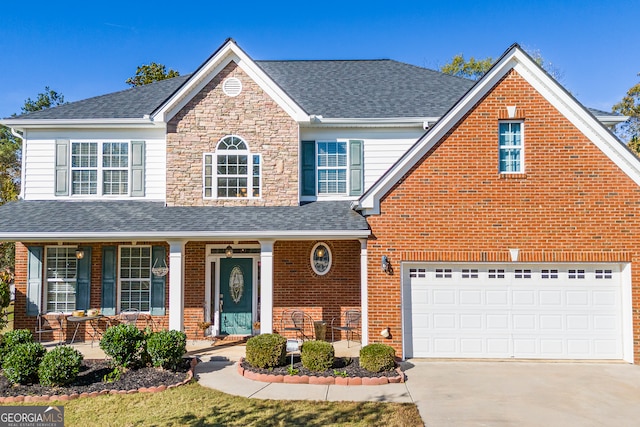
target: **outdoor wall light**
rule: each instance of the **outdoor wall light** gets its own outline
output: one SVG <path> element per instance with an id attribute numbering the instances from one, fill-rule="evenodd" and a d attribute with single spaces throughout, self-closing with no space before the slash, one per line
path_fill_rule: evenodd
<path id="1" fill-rule="evenodd" d="M 85 255 L 85 254 L 84 250 L 80 249 L 78 249 L 75 251 L 75 255 L 78 260 L 83 259 Z"/>
<path id="2" fill-rule="evenodd" d="M 389 338 L 390 336 L 390 330 L 388 327 L 384 329 L 380 332 L 380 335 L 384 338 Z"/>
<path id="3" fill-rule="evenodd" d="M 382 271 L 386 273 L 391 274 L 392 272 L 392 268 L 389 260 L 387 256 L 383 254 L 381 263 L 382 267 Z"/>
<path id="4" fill-rule="evenodd" d="M 225 256 L 228 258 L 232 258 L 233 254 L 233 249 L 231 245 L 228 245 L 225 250 Z"/>

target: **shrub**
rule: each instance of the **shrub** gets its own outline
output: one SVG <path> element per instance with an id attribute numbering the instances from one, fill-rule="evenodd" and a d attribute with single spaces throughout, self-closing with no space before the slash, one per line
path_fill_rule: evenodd
<path id="1" fill-rule="evenodd" d="M 46 352 L 45 348 L 39 343 L 31 343 L 18 344 L 13 347 L 5 356 L 2 366 L 5 377 L 12 383 L 26 384 L 36 382 L 39 364 Z"/>
<path id="2" fill-rule="evenodd" d="M 30 330 L 26 329 L 22 329 L 18 330 L 13 330 L 8 332 L 3 335 L 0 348 L 0 358 L 4 360 L 4 356 L 10 352 L 16 345 L 21 344 L 30 343 L 34 342 L 33 334 Z"/>
<path id="3" fill-rule="evenodd" d="M 307 341 L 302 345 L 301 356 L 301 360 L 304 367 L 309 370 L 318 372 L 328 370 L 333 366 L 335 353 L 333 347 L 330 343 L 322 341 Z"/>
<path id="4" fill-rule="evenodd" d="M 71 383 L 77 378 L 82 362 L 83 356 L 80 352 L 69 346 L 62 346 L 55 348 L 44 355 L 38 369 L 38 376 L 41 384 L 45 386 L 63 386 Z"/>
<path id="5" fill-rule="evenodd" d="M 105 353 L 117 366 L 128 367 L 132 366 L 140 362 L 144 348 L 145 335 L 134 325 L 119 324 L 119 325 L 109 327 L 104 333 L 100 343 L 100 347 Z"/>
<path id="6" fill-rule="evenodd" d="M 286 338 L 277 334 L 263 334 L 251 338 L 247 341 L 246 350 L 246 356 L 247 362 L 256 367 L 263 368 L 270 368 L 282 366 L 286 363 Z"/>
<path id="7" fill-rule="evenodd" d="M 359 362 L 361 367 L 371 372 L 379 372 L 391 370 L 395 368 L 395 349 L 385 344 L 371 344 L 364 347 L 360 350 L 360 360 Z"/>
<path id="8" fill-rule="evenodd" d="M 169 331 L 162 331 L 151 333 L 146 340 L 146 350 L 150 357 L 153 366 L 160 367 L 167 369 L 174 369 L 178 367 L 182 360 L 182 356 L 186 353 L 186 336 L 183 332 L 173 330 Z"/>

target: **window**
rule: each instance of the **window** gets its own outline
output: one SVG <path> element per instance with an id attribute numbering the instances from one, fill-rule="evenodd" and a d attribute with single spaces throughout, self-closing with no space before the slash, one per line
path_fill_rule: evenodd
<path id="1" fill-rule="evenodd" d="M 488 278 L 492 279 L 499 278 L 504 278 L 505 276 L 505 270 L 503 269 L 489 269 L 488 272 Z"/>
<path id="2" fill-rule="evenodd" d="M 515 278 L 518 279 L 530 279 L 531 277 L 531 270 L 529 269 L 522 270 L 520 269 L 516 269 L 515 272 Z"/>
<path id="3" fill-rule="evenodd" d="M 317 243 L 313 248 L 311 252 L 311 265 L 314 272 L 319 275 L 324 275 L 330 270 L 332 261 L 331 257 L 331 253 L 329 248 L 326 244 L 322 243 Z"/>
<path id="4" fill-rule="evenodd" d="M 522 122 L 503 122 L 499 124 L 499 169 L 501 173 L 519 173 L 523 172 L 523 159 Z"/>
<path id="5" fill-rule="evenodd" d="M 478 270 L 476 269 L 462 269 L 462 278 L 478 278 Z"/>
<path id="6" fill-rule="evenodd" d="M 151 246 L 121 246 L 120 251 L 119 282 L 120 294 L 120 310 L 135 309 L 146 312 L 150 311 L 151 299 Z"/>
<path id="7" fill-rule="evenodd" d="M 242 138 L 235 136 L 227 136 L 218 143 L 215 153 L 205 153 L 204 158 L 203 188 L 205 198 L 257 198 L 261 197 L 261 155 L 250 153 L 247 144 Z"/>
<path id="8" fill-rule="evenodd" d="M 435 277 L 438 278 L 452 278 L 452 269 L 445 269 L 439 268 L 441 269 L 436 269 Z"/>
<path id="9" fill-rule="evenodd" d="M 144 141 L 80 141 L 56 140 L 56 149 L 55 196 L 144 196 L 144 158 L 145 154 Z"/>
<path id="10" fill-rule="evenodd" d="M 608 270 L 595 270 L 595 278 L 598 279 L 613 279 L 612 270 L 606 269 Z"/>
<path id="11" fill-rule="evenodd" d="M 319 195 L 326 194 L 347 194 L 347 142 L 317 142 L 317 162 L 318 178 L 317 189 Z"/>
<path id="12" fill-rule="evenodd" d="M 541 271 L 541 278 L 544 279 L 557 279 L 558 277 L 558 270 L 554 269 L 552 270 L 544 269 L 542 270 Z"/>
<path id="13" fill-rule="evenodd" d="M 46 312 L 70 312 L 76 309 L 76 293 L 77 259 L 75 253 L 75 247 L 54 246 L 52 247 L 47 247 L 46 256 Z"/>
<path id="14" fill-rule="evenodd" d="M 568 278 L 571 279 L 584 279 L 585 277 L 585 270 L 568 270 Z"/>
<path id="15" fill-rule="evenodd" d="M 426 269 L 419 268 L 417 269 L 413 268 L 409 270 L 410 274 L 410 278 L 426 278 Z"/>

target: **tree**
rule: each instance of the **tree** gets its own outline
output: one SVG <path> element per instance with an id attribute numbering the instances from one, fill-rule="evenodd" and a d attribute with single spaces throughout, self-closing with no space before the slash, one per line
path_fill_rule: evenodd
<path id="1" fill-rule="evenodd" d="M 629 116 L 629 120 L 618 127 L 616 132 L 621 139 L 628 142 L 628 147 L 640 156 L 640 81 L 631 87 L 621 101 L 613 106 L 612 111 L 624 115 Z"/>
<path id="2" fill-rule="evenodd" d="M 131 77 L 126 80 L 126 83 L 134 87 L 141 86 L 158 81 L 179 76 L 179 72 L 172 69 L 166 70 L 165 64 L 164 65 L 153 62 L 151 64 L 138 66 L 136 72 L 135 76 Z"/>
<path id="3" fill-rule="evenodd" d="M 53 107 L 64 104 L 64 96 L 60 94 L 46 86 L 45 88 L 45 92 L 39 93 L 35 101 L 30 98 L 26 100 L 24 105 L 22 108 L 22 113 L 27 113 L 34 112 Z"/>
<path id="4" fill-rule="evenodd" d="M 473 56 L 467 61 L 465 61 L 463 54 L 458 54 L 452 58 L 451 62 L 441 67 L 440 71 L 444 73 L 460 77 L 469 78 L 473 80 L 476 80 L 480 78 L 489 70 L 493 63 L 493 60 L 490 56 L 484 59 L 476 60 Z"/>
<path id="5" fill-rule="evenodd" d="M 7 127 L 0 125 L 0 205 L 17 199 L 20 191 L 21 163 L 21 139 L 12 134 L 11 130 Z M 64 96 L 51 89 L 47 85 L 44 92 L 38 94 L 35 100 L 28 98 L 21 109 L 23 113 L 29 113 L 45 109 L 64 104 Z M 14 253 L 15 245 L 10 242 L 0 242 L 0 273 L 8 268 L 10 273 L 14 267 Z"/>

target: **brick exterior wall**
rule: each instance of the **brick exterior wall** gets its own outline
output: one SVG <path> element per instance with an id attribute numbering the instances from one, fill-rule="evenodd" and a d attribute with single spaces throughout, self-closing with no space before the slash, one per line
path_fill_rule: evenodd
<path id="1" fill-rule="evenodd" d="M 381 200 L 381 214 L 368 218 L 373 233 L 368 246 L 369 261 L 368 272 L 370 342 L 383 341 L 394 346 L 400 355 L 402 347 L 401 302 L 401 261 L 501 261 L 510 262 L 508 248 L 520 248 L 520 262 L 632 262 L 634 360 L 640 363 L 640 249 L 637 237 L 640 231 L 640 188 L 516 72 L 512 70 Z M 506 107 L 515 105 L 524 120 L 524 173 L 508 177 L 498 174 L 498 120 L 505 117 Z M 381 272 L 379 261 L 383 254 L 388 256 L 395 270 L 391 276 Z M 387 326 L 391 328 L 392 338 L 386 341 L 375 332 Z"/>
<path id="2" fill-rule="evenodd" d="M 313 271 L 310 262 L 311 249 L 318 241 L 278 241 L 274 246 L 274 293 L 273 298 L 274 330 L 292 339 L 295 334 L 281 331 L 281 323 L 282 315 L 285 310 L 301 310 L 310 315 L 313 321 L 323 321 L 327 323 L 327 341 L 331 338 L 330 322 L 335 317 L 340 317 L 346 309 L 360 309 L 361 304 L 360 279 L 360 241 L 326 241 L 332 255 L 332 265 L 330 271 L 321 277 Z M 335 338 L 344 338 L 336 331 Z M 310 328 L 306 334 L 312 333 Z"/>
<path id="3" fill-rule="evenodd" d="M 283 110 L 245 73 L 232 61 L 167 124 L 167 186 L 166 203 L 171 206 L 272 206 L 279 205 L 292 206 L 298 204 L 299 174 L 298 170 L 299 140 L 297 123 Z M 252 154 L 262 154 L 262 195 L 261 199 L 213 200 L 203 198 L 203 153 L 214 153 L 218 141 L 228 135 L 238 135 L 246 141 Z M 230 97 L 222 92 L 222 82 L 228 77 L 237 77 L 242 83 L 243 89 L 239 96 Z"/>

